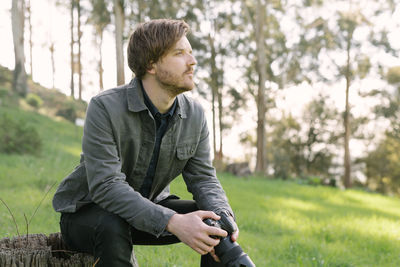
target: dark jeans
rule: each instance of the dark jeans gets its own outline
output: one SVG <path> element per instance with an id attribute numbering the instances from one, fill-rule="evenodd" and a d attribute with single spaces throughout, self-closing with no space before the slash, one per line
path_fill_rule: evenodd
<path id="1" fill-rule="evenodd" d="M 174 235 L 164 236 L 158 238 L 149 233 L 137 230 L 120 217 L 103 209 L 93 203 L 83 207 L 75 213 L 64 213 L 61 215 L 60 226 L 63 239 L 69 249 L 76 251 L 83 252 L 93 255 L 96 260 L 99 259 L 95 267 L 100 267 L 104 266 L 111 267 L 117 267 L 132 266 L 131 260 L 132 248 L 133 245 L 163 245 L 177 243 L 181 241 Z M 181 214 L 192 212 L 198 210 L 196 203 L 190 200 L 166 199 L 158 204 L 174 210 Z M 205 267 L 224 266 L 215 262 L 209 254 L 201 257 L 201 266 Z"/>

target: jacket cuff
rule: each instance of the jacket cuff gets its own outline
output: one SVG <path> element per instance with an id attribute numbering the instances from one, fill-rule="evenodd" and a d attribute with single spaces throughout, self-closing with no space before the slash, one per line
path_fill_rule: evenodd
<path id="1" fill-rule="evenodd" d="M 154 227 L 150 230 L 152 231 L 151 233 L 157 237 L 157 238 L 161 236 L 162 234 L 166 232 L 166 228 L 168 223 L 172 216 L 178 213 L 168 208 L 163 207 L 162 216 L 158 217 L 160 218 L 155 218 L 159 216 L 155 216 L 153 223 Z"/>

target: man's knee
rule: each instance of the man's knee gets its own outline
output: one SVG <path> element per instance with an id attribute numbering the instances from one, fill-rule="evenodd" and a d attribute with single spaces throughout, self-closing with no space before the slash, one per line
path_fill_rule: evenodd
<path id="1" fill-rule="evenodd" d="M 99 223 L 96 228 L 96 233 L 102 240 L 110 242 L 122 239 L 129 241 L 131 240 L 131 232 L 129 224 L 123 219 L 117 215 L 110 213 L 108 213 L 99 218 Z"/>

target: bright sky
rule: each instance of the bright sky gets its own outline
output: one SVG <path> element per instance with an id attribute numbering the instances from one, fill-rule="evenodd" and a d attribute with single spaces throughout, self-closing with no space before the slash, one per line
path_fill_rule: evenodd
<path id="1" fill-rule="evenodd" d="M 55 8 L 53 0 L 42 0 L 40 7 L 37 1 L 32 1 L 32 17 L 34 36 L 33 60 L 34 80 L 47 87 L 52 88 L 52 76 L 50 56 L 48 45 L 50 41 L 55 41 L 55 64 L 56 68 L 55 87 L 69 95 L 70 73 L 70 52 L 69 13 L 61 8 Z M 340 83 L 329 87 L 325 85 L 311 87 L 306 84 L 281 90 L 278 95 L 277 106 L 290 111 L 295 114 L 299 114 L 307 102 L 320 91 L 324 91 L 331 96 L 337 106 L 342 110 L 344 106 L 344 84 Z M 87 100 L 98 92 L 98 78 L 96 62 L 99 51 L 93 47 L 93 42 L 94 35 L 90 26 L 84 26 L 83 30 L 82 51 L 85 64 L 83 69 L 84 99 Z M 0 5 L 0 33 L 2 37 L 0 57 L 0 65 L 14 69 L 14 56 L 10 14 L 11 0 L 1 0 Z M 104 85 L 105 89 L 114 87 L 116 83 L 115 50 L 112 27 L 110 31 L 105 32 L 103 50 Z M 354 83 L 351 92 L 350 98 L 354 107 L 353 112 L 360 114 L 366 111 L 366 107 L 370 104 L 359 98 L 358 92 L 381 87 L 382 83 L 373 77 L 368 80 L 364 80 L 362 84 Z M 243 155 L 242 151 L 232 144 L 237 143 L 238 133 L 247 130 L 255 131 L 256 120 L 245 120 L 237 125 L 232 129 L 233 135 L 226 137 L 225 154 L 234 157 L 239 157 Z M 400 50 L 400 5 L 391 18 L 380 21 L 380 28 L 388 25 L 391 33 L 389 37 L 393 46 Z M 26 71 L 30 72 L 29 65 L 28 34 L 25 38 L 26 44 Z M 386 61 L 389 66 L 400 65 L 399 58 L 387 57 Z M 125 60 L 125 76 L 127 83 L 130 79 L 131 74 Z M 297 27 L 289 21 L 285 21 L 282 25 L 290 30 Z M 252 109 L 244 117 L 250 116 L 256 118 L 256 112 Z M 207 111 L 211 110 L 208 102 L 202 101 Z M 209 124 L 211 128 L 211 115 L 208 111 Z"/>

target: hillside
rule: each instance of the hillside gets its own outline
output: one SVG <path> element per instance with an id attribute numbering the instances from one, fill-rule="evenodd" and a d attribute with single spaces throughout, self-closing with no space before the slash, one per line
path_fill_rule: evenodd
<path id="1" fill-rule="evenodd" d="M 343 191 L 333 188 L 308 186 L 280 180 L 273 180 L 262 177 L 251 177 L 244 179 L 221 173 L 219 177 L 235 211 L 240 229 L 239 243 L 259 267 L 270 266 L 400 266 L 400 229 L 398 223 L 400 219 L 400 199 L 354 190 Z M 51 208 L 51 199 L 57 185 L 78 163 L 81 144 L 82 128 L 64 119 L 46 116 L 29 106 L 14 106 L 3 102 L 0 106 L 0 117 L 6 113 L 13 118 L 24 121 L 36 129 L 43 143 L 41 151 L 35 155 L 0 154 L 0 196 L 7 204 L 15 216 L 20 234 L 27 232 L 24 215 L 30 220 L 29 233 L 50 233 L 59 231 L 58 221 L 59 215 Z M 198 266 L 199 256 L 182 244 L 162 247 L 135 247 L 140 266 Z M 4 205 L 0 204 L 0 238 L 18 235 L 11 216 Z M 183 198 L 191 198 L 181 178 L 177 178 L 172 185 L 171 190 Z M 43 202 L 33 218 L 31 218 L 43 198 Z M 163 257 L 153 257 L 154 253 Z"/>
<path id="2" fill-rule="evenodd" d="M 87 107 L 87 103 L 83 101 L 73 99 L 69 96 L 66 95 L 55 89 L 49 89 L 44 87 L 39 84 L 32 81 L 28 75 L 28 79 L 29 94 L 24 99 L 14 94 L 12 90 L 12 82 L 13 76 L 12 71 L 5 67 L 0 66 L 0 106 L 18 107 L 27 111 L 33 111 L 53 118 L 60 117 L 74 122 L 76 118 L 83 118 Z"/>

